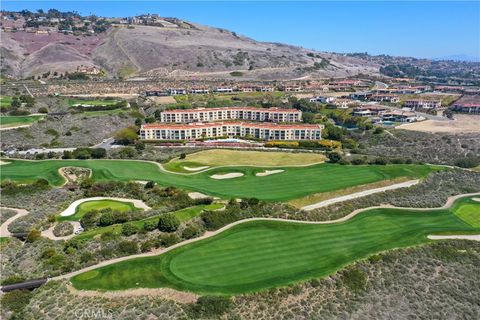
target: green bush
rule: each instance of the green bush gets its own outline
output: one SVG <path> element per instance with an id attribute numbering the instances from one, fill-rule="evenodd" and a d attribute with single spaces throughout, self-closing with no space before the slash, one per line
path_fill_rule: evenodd
<path id="1" fill-rule="evenodd" d="M 158 228 L 160 231 L 167 232 L 173 232 L 177 230 L 180 225 L 180 222 L 178 218 L 174 215 L 170 213 L 168 213 L 161 216 L 160 216 L 158 224 Z"/>
<path id="2" fill-rule="evenodd" d="M 361 270 L 357 268 L 351 268 L 353 269 L 348 269 L 343 272 L 342 277 L 342 283 L 352 291 L 357 293 L 364 290 L 366 286 L 367 280 L 365 273 Z"/>
<path id="3" fill-rule="evenodd" d="M 202 296 L 198 298 L 196 303 L 192 306 L 191 313 L 192 318 L 205 318 L 210 319 L 219 317 L 226 313 L 231 307 L 232 304 L 229 297 L 215 296 Z"/>
<path id="4" fill-rule="evenodd" d="M 480 165 L 480 157 L 464 157 L 466 158 L 461 158 L 456 160 L 455 163 L 456 166 L 463 168 L 472 168 L 477 166 Z"/>
<path id="5" fill-rule="evenodd" d="M 125 240 L 125 241 L 120 242 L 117 247 L 117 248 L 120 253 L 127 254 L 136 254 L 138 251 L 138 247 L 137 243 L 133 241 L 129 241 Z"/>
<path id="6" fill-rule="evenodd" d="M 130 223 L 123 223 L 121 231 L 122 235 L 126 236 L 130 236 L 134 234 L 138 233 L 139 229 L 136 224 Z"/>
<path id="7" fill-rule="evenodd" d="M 148 220 L 144 222 L 143 229 L 146 231 L 152 231 L 156 229 L 158 225 L 158 223 L 156 221 L 152 220 Z"/>
<path id="8" fill-rule="evenodd" d="M 18 313 L 22 311 L 29 302 L 33 295 L 33 293 L 27 290 L 13 290 L 15 291 L 8 292 L 3 295 L 1 299 L 1 306 L 6 309 L 14 313 Z"/>

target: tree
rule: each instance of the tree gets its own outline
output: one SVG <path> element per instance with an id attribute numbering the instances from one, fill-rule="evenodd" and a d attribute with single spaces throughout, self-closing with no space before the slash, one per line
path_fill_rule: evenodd
<path id="1" fill-rule="evenodd" d="M 89 229 L 88 228 L 94 227 L 97 221 L 98 217 L 99 214 L 97 210 L 93 210 L 88 212 L 80 219 L 81 226 L 85 229 Z"/>
<path id="2" fill-rule="evenodd" d="M 114 137 L 116 142 L 117 143 L 125 145 L 133 144 L 137 139 L 138 141 L 138 134 L 137 136 L 136 128 L 132 127 L 127 127 L 129 128 L 125 128 L 121 129 L 115 133 Z"/>
<path id="3" fill-rule="evenodd" d="M 147 189 L 151 189 L 155 186 L 155 182 L 153 181 L 148 181 L 145 185 L 145 187 L 143 188 Z"/>
<path id="4" fill-rule="evenodd" d="M 183 238 L 188 239 L 194 238 L 200 235 L 201 234 L 201 230 L 197 227 L 194 225 L 189 225 L 183 230 L 182 235 Z"/>
<path id="5" fill-rule="evenodd" d="M 167 232 L 173 232 L 177 230 L 180 225 L 180 221 L 174 214 L 168 213 L 161 216 L 160 216 L 158 224 L 158 228 L 160 231 Z"/>
<path id="6" fill-rule="evenodd" d="M 135 145 L 135 149 L 140 152 L 141 151 L 145 150 L 145 143 L 143 142 L 137 142 Z"/>
<path id="7" fill-rule="evenodd" d="M 142 119 L 138 118 L 136 118 L 134 123 L 135 123 L 136 126 L 139 127 L 142 125 Z"/>
<path id="8" fill-rule="evenodd" d="M 302 119 L 304 123 L 308 123 L 310 124 L 315 123 L 315 114 L 310 112 L 304 112 L 302 115 Z"/>
<path id="9" fill-rule="evenodd" d="M 327 152 L 327 157 L 328 157 L 330 162 L 332 163 L 336 163 L 337 162 L 341 159 L 341 155 L 337 152 L 329 152 L 328 154 Z"/>
<path id="10" fill-rule="evenodd" d="M 113 224 L 114 222 L 114 217 L 112 212 L 104 212 L 106 213 L 102 213 L 99 219 L 99 225 L 102 226 L 108 226 Z"/>
<path id="11" fill-rule="evenodd" d="M 63 151 L 62 159 L 72 159 L 73 157 L 72 152 L 70 151 L 64 150 L 66 151 Z"/>
<path id="12" fill-rule="evenodd" d="M 456 166 L 463 168 L 473 168 L 479 165 L 480 163 L 480 157 L 464 157 L 466 158 L 461 158 L 456 160 L 455 163 Z"/>
<path id="13" fill-rule="evenodd" d="M 31 230 L 27 236 L 26 241 L 30 243 L 31 243 L 41 238 L 41 232 L 38 230 L 34 230 L 36 229 L 32 230 Z"/>
<path id="14" fill-rule="evenodd" d="M 1 305 L 6 309 L 16 314 L 22 311 L 29 302 L 33 294 L 31 291 L 25 290 L 13 290 L 15 291 L 8 292 L 3 295 L 1 299 Z M 15 315 L 12 319 L 16 318 Z"/>
<path id="15" fill-rule="evenodd" d="M 186 154 L 185 153 L 181 153 L 179 157 L 179 159 L 181 159 L 182 160 L 186 158 Z"/>
<path id="16" fill-rule="evenodd" d="M 138 226 L 133 223 L 126 223 L 122 225 L 122 228 L 121 233 L 125 236 L 130 236 L 138 232 L 139 230 Z"/>
<path id="17" fill-rule="evenodd" d="M 98 159 L 105 158 L 107 153 L 105 148 L 94 148 L 92 149 L 91 150 L 91 157 L 95 159 Z"/>
<path id="18" fill-rule="evenodd" d="M 208 318 L 206 319 L 218 318 L 224 314 L 229 310 L 231 306 L 231 302 L 229 297 L 215 296 L 200 296 L 195 304 L 192 309 L 192 318 Z"/>

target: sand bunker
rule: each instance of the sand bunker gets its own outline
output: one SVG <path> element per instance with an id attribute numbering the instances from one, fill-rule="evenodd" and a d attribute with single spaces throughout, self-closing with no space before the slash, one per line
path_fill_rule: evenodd
<path id="1" fill-rule="evenodd" d="M 203 170 L 209 168 L 209 166 L 193 167 L 183 166 L 184 169 L 188 171 L 193 171 L 191 172 Z"/>
<path id="2" fill-rule="evenodd" d="M 278 170 L 266 170 L 263 172 L 257 173 L 254 175 L 261 177 L 270 175 L 279 173 L 284 172 L 284 170 L 280 170 L 280 169 Z"/>
<path id="3" fill-rule="evenodd" d="M 6 165 L 10 163 L 10 162 L 5 161 L 1 160 L 0 161 L 0 165 Z"/>
<path id="4" fill-rule="evenodd" d="M 200 199 L 209 198 L 209 196 L 199 192 L 192 192 L 188 193 L 188 196 L 192 199 Z"/>
<path id="5" fill-rule="evenodd" d="M 211 176 L 210 177 L 214 179 L 230 179 L 240 177 L 245 175 L 242 173 L 238 173 L 238 172 L 236 173 L 219 174 L 215 174 Z"/>
<path id="6" fill-rule="evenodd" d="M 472 198 L 472 200 L 479 202 L 480 202 L 480 198 Z"/>

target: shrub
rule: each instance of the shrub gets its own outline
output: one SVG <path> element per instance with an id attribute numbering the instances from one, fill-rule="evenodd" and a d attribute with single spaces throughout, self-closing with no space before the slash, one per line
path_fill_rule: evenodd
<path id="1" fill-rule="evenodd" d="M 152 231 L 156 229 L 158 225 L 158 223 L 156 221 L 152 220 L 148 220 L 144 222 L 143 229 L 146 231 Z"/>
<path id="2" fill-rule="evenodd" d="M 181 153 L 179 157 L 179 159 L 185 159 L 186 158 L 186 154 L 185 153 Z"/>
<path id="3" fill-rule="evenodd" d="M 137 243 L 133 241 L 129 241 L 125 240 L 125 241 L 120 242 L 117 247 L 117 248 L 120 253 L 127 254 L 136 254 L 138 251 L 138 247 Z"/>
<path id="4" fill-rule="evenodd" d="M 180 225 L 180 221 L 175 215 L 168 213 L 161 216 L 160 216 L 158 224 L 158 228 L 160 231 L 167 232 L 173 232 L 177 230 Z"/>
<path id="5" fill-rule="evenodd" d="M 138 232 L 139 230 L 139 229 L 136 224 L 130 223 L 126 223 L 122 225 L 121 233 L 125 236 L 130 236 Z"/>
<path id="6" fill-rule="evenodd" d="M 93 210 L 88 212 L 81 218 L 80 222 L 81 226 L 85 229 L 87 229 L 91 228 L 95 226 L 97 222 L 99 213 L 97 210 Z"/>
<path id="7" fill-rule="evenodd" d="M 116 132 L 114 136 L 116 143 L 122 144 L 125 145 L 133 144 L 138 138 L 137 131 L 135 127 L 127 127 L 129 128 L 124 128 Z"/>
<path id="8" fill-rule="evenodd" d="M 189 225 L 184 229 L 182 233 L 182 237 L 185 239 L 189 239 L 194 238 L 198 236 L 202 233 L 202 230 L 194 225 Z"/>
<path id="9" fill-rule="evenodd" d="M 359 292 L 365 289 L 366 283 L 367 283 L 367 279 L 365 273 L 361 270 L 357 268 L 353 268 L 355 269 L 349 269 L 343 272 L 342 279 L 342 281 L 346 287 L 347 287 L 354 292 L 358 293 Z"/>
<path id="10" fill-rule="evenodd" d="M 341 159 L 341 155 L 337 152 L 329 152 L 327 155 L 327 156 L 329 160 L 329 162 L 333 163 L 337 163 Z"/>
<path id="11" fill-rule="evenodd" d="M 150 181 L 146 183 L 144 188 L 147 189 L 151 189 L 155 186 L 155 182 L 154 181 Z"/>
<path id="12" fill-rule="evenodd" d="M 388 159 L 381 157 L 376 158 L 373 162 L 373 164 L 380 165 L 384 165 L 388 164 Z"/>
<path id="13" fill-rule="evenodd" d="M 217 318 L 221 316 L 227 312 L 230 308 L 232 303 L 231 304 L 230 298 L 226 297 L 218 296 L 201 296 L 193 306 L 191 310 L 193 318 L 205 318 L 209 319 L 213 318 Z"/>
<path id="14" fill-rule="evenodd" d="M 106 154 L 106 149 L 102 148 L 95 148 L 91 149 L 91 157 L 95 159 L 98 159 L 105 158 L 107 153 Z"/>
<path id="15" fill-rule="evenodd" d="M 30 243 L 34 242 L 39 239 L 41 238 L 41 232 L 39 230 L 35 230 L 35 229 L 29 232 L 27 236 L 26 241 Z"/>
<path id="16" fill-rule="evenodd" d="M 70 235 L 74 232 L 74 228 L 72 224 L 68 222 L 61 222 L 56 225 L 53 230 L 53 234 L 58 237 L 66 236 Z"/>
<path id="17" fill-rule="evenodd" d="M 113 224 L 114 222 L 114 217 L 112 212 L 104 212 L 106 213 L 102 213 L 99 219 L 98 224 L 101 226 L 108 226 Z"/>
<path id="18" fill-rule="evenodd" d="M 46 113 L 48 113 L 48 109 L 46 107 L 42 107 L 38 109 L 38 113 L 48 114 Z"/>
<path id="19" fill-rule="evenodd" d="M 160 236 L 159 237 L 159 241 L 162 246 L 167 247 L 168 247 L 177 243 L 180 242 L 181 239 L 175 234 L 164 234 Z"/>
<path id="20" fill-rule="evenodd" d="M 354 159 L 350 162 L 354 165 L 362 165 L 366 163 L 366 161 L 362 158 L 356 158 Z"/>
<path id="21" fill-rule="evenodd" d="M 1 303 L 2 307 L 14 313 L 18 313 L 22 311 L 29 302 L 32 297 L 33 293 L 27 290 L 13 290 L 15 291 L 8 292 L 3 295 L 1 299 Z"/>
<path id="22" fill-rule="evenodd" d="M 480 165 L 480 157 L 464 157 L 466 158 L 461 158 L 456 160 L 455 163 L 456 166 L 463 168 L 472 168 L 477 166 Z"/>

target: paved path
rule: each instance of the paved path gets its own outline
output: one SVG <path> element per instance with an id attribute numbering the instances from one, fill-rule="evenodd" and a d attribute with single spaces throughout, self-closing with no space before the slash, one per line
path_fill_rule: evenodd
<path id="1" fill-rule="evenodd" d="M 457 199 L 470 196 L 480 195 L 480 193 L 472 193 L 470 194 L 466 194 L 449 197 L 445 205 L 437 208 L 419 208 L 395 207 L 388 205 L 377 206 L 355 210 L 346 216 L 338 219 L 325 221 L 309 221 L 293 220 L 277 218 L 251 218 L 237 221 L 223 227 L 215 231 L 207 232 L 200 237 L 183 241 L 167 248 L 160 249 L 156 249 L 150 252 L 117 258 L 100 262 L 100 263 L 72 272 L 51 278 L 49 280 L 55 280 L 68 279 L 82 273 L 119 262 L 142 257 L 149 257 L 154 256 L 168 252 L 176 248 L 214 236 L 240 224 L 252 221 L 278 221 L 291 223 L 308 224 L 332 224 L 345 221 L 350 219 L 362 212 L 373 209 L 382 208 L 392 208 L 410 210 L 417 210 L 426 211 L 434 209 L 445 209 L 450 207 Z"/>
<path id="2" fill-rule="evenodd" d="M 75 214 L 76 208 L 81 204 L 85 202 L 91 201 L 104 200 L 111 200 L 125 202 L 131 202 L 136 208 L 145 209 L 143 210 L 148 210 L 152 209 L 141 200 L 135 199 L 122 198 L 108 197 L 92 197 L 90 198 L 85 198 L 77 200 L 70 204 L 69 207 L 60 213 L 60 216 L 70 216 L 74 214 Z"/>
<path id="3" fill-rule="evenodd" d="M 419 183 L 421 181 L 417 179 L 418 180 L 412 180 L 383 187 L 376 188 L 362 191 L 342 196 L 337 197 L 319 202 L 314 204 L 308 205 L 301 208 L 302 210 L 309 211 L 336 203 L 358 198 L 373 194 L 396 189 L 410 187 Z"/>
<path id="4" fill-rule="evenodd" d="M 432 240 L 439 240 L 458 239 L 471 240 L 476 241 L 480 241 L 480 235 L 428 235 L 428 238 Z"/>
<path id="5" fill-rule="evenodd" d="M 15 211 L 16 215 L 13 216 L 6 220 L 0 227 L 0 236 L 3 237 L 11 237 L 12 233 L 8 230 L 8 227 L 12 222 L 21 217 L 28 215 L 29 212 L 27 210 L 23 209 L 6 207 L 0 207 L 2 209 Z"/>
<path id="6" fill-rule="evenodd" d="M 76 221 L 69 221 L 67 222 L 73 225 L 73 227 L 74 231 L 70 235 L 64 236 L 56 236 L 54 235 L 53 230 L 55 227 L 55 225 L 46 230 L 41 232 L 41 236 L 49 239 L 57 241 L 60 240 L 67 240 L 72 238 L 77 235 L 74 232 L 82 228 L 80 222 Z"/>

